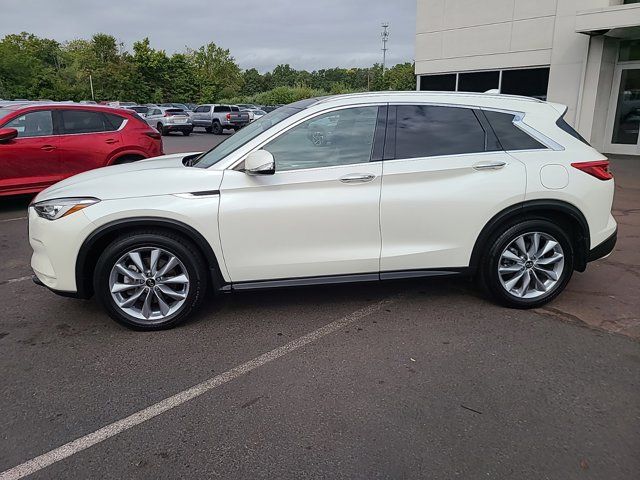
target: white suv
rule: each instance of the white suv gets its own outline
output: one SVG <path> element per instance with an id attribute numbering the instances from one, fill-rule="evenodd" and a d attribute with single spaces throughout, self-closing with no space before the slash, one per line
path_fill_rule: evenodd
<path id="1" fill-rule="evenodd" d="M 537 307 L 550 301 L 564 289 L 574 270 L 583 271 L 587 263 L 613 251 L 617 229 L 611 210 L 614 186 L 607 159 L 592 148 L 562 119 L 566 107 L 527 98 L 485 94 L 402 92 L 383 92 L 329 97 L 298 102 L 275 110 L 204 154 L 178 154 L 90 171 L 62 181 L 39 194 L 29 210 L 29 231 L 35 280 L 60 294 L 87 298 L 94 294 L 114 319 L 132 328 L 155 329 L 173 326 L 188 317 L 211 291 L 218 292 L 273 287 L 451 275 L 473 275 L 499 303 L 516 308 Z M 314 142 L 313 129 L 320 123 L 325 126 L 325 142 Z"/>

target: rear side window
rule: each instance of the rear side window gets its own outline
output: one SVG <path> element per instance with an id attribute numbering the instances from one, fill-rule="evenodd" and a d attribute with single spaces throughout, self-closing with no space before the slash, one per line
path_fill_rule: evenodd
<path id="1" fill-rule="evenodd" d="M 62 131 L 66 134 L 72 134 L 91 133 L 109 131 L 113 131 L 113 126 L 104 114 L 100 112 L 76 110 L 63 110 L 60 112 L 62 123 Z"/>
<path id="2" fill-rule="evenodd" d="M 397 106 L 396 148 L 395 157 L 400 159 L 485 152 L 485 132 L 472 109 L 436 106 L 412 105 Z"/>
<path id="3" fill-rule="evenodd" d="M 574 128 L 569 125 L 563 117 L 561 117 L 557 120 L 556 124 L 558 127 L 575 138 L 587 145 L 589 144 Z"/>
<path id="4" fill-rule="evenodd" d="M 4 126 L 6 128 L 13 128 L 17 130 L 19 138 L 26 137 L 48 136 L 53 134 L 52 112 L 48 110 L 46 111 L 39 111 L 31 112 L 13 119 Z"/>
<path id="5" fill-rule="evenodd" d="M 214 113 L 226 112 L 230 112 L 231 110 L 229 106 L 215 106 L 214 109 Z"/>
<path id="6" fill-rule="evenodd" d="M 235 112 L 240 111 L 239 107 L 235 106 L 231 106 L 230 109 L 230 110 Z"/>
<path id="7" fill-rule="evenodd" d="M 119 115 L 111 114 L 103 114 L 106 120 L 106 131 L 114 131 L 118 130 L 121 126 L 125 119 Z"/>
<path id="8" fill-rule="evenodd" d="M 514 124 L 515 116 L 511 114 L 492 111 L 484 111 L 486 117 L 494 131 L 503 149 L 507 151 L 519 150 L 546 149 L 544 145 L 533 138 Z"/>

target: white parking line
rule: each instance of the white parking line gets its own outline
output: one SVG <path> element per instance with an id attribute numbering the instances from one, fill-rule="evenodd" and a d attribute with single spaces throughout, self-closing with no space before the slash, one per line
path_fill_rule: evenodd
<path id="1" fill-rule="evenodd" d="M 34 277 L 31 275 L 27 275 L 29 276 L 25 276 L 17 278 L 0 281 L 0 285 L 16 283 L 16 282 L 20 282 L 28 280 L 30 280 Z"/>
<path id="2" fill-rule="evenodd" d="M 294 340 L 282 346 L 263 354 L 249 361 L 176 394 L 120 420 L 105 426 L 97 430 L 14 467 L 0 473 L 0 480 L 16 480 L 36 472 L 64 459 L 106 440 L 187 402 L 209 391 L 317 340 L 378 311 L 397 300 L 397 297 L 386 299 L 356 311 L 342 318 Z"/>
<path id="3" fill-rule="evenodd" d="M 14 221 L 27 219 L 27 217 L 25 216 L 21 217 L 18 217 L 6 219 L 1 219 L 0 222 L 1 223 L 9 222 Z"/>

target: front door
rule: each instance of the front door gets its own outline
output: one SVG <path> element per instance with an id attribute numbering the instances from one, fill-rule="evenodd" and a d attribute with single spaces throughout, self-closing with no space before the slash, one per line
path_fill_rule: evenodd
<path id="1" fill-rule="evenodd" d="M 225 171 L 221 187 L 219 221 L 224 260 L 233 282 L 356 274 L 370 274 L 376 278 L 379 270 L 380 242 L 379 205 L 382 168 L 381 162 L 371 162 L 378 109 L 375 105 L 338 110 L 317 116 L 289 129 L 262 147 L 273 154 L 276 164 L 276 174 L 253 176 L 236 169 Z"/>
<path id="2" fill-rule="evenodd" d="M 609 153 L 636 155 L 640 154 L 640 62 L 626 62 L 619 64 L 616 68 L 614 76 L 614 87 L 610 104 L 607 126 L 607 136 L 604 150 Z"/>
<path id="3" fill-rule="evenodd" d="M 15 193 L 40 190 L 62 179 L 59 149 L 59 137 L 54 134 L 52 111 L 48 110 L 31 111 L 17 117 L 5 124 L 3 128 L 15 128 L 18 132 L 18 137 L 8 142 L 0 143 L 0 191 L 11 191 Z"/>

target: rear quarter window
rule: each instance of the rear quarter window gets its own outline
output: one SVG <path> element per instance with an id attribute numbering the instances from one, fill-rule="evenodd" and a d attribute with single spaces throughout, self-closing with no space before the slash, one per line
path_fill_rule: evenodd
<path id="1" fill-rule="evenodd" d="M 579 140 L 585 144 L 591 146 L 574 128 L 569 125 L 563 117 L 561 117 L 557 120 L 556 124 L 558 127 L 575 138 Z"/>
<path id="2" fill-rule="evenodd" d="M 547 147 L 535 139 L 514 124 L 515 119 L 515 115 L 506 113 L 491 111 L 483 111 L 500 143 L 505 151 L 522 150 L 544 149 Z"/>

